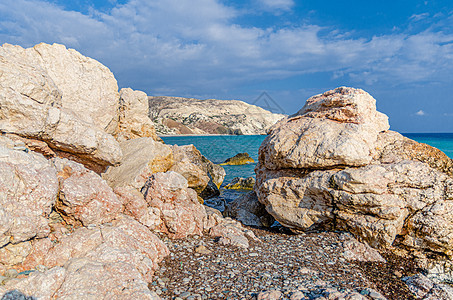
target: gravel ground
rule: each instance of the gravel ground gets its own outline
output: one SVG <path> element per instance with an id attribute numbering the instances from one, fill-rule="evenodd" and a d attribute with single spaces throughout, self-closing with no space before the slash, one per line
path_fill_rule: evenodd
<path id="1" fill-rule="evenodd" d="M 155 291 L 164 299 L 256 299 L 260 292 L 274 289 L 282 292 L 282 299 L 327 299 L 320 298 L 323 290 L 333 289 L 340 292 L 356 292 L 367 295 L 368 299 L 382 299 L 380 293 L 388 299 L 414 299 L 406 286 L 398 277 L 413 275 L 416 270 L 411 262 L 388 254 L 383 254 L 388 263 L 376 263 L 347 261 L 342 254 L 341 243 L 338 243 L 339 233 L 331 232 L 318 232 L 296 235 L 274 231 L 252 229 L 262 242 L 251 242 L 249 249 L 245 249 L 221 245 L 208 236 L 196 236 L 178 240 L 170 240 L 164 236 L 161 237 L 170 249 L 171 255 L 161 263 L 161 268 L 156 274 L 155 279 L 150 285 L 150 289 Z M 296 298 L 297 291 L 305 298 Z"/>

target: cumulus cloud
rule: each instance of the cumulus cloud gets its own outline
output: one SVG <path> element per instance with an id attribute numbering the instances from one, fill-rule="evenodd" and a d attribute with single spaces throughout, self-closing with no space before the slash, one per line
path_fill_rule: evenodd
<path id="1" fill-rule="evenodd" d="M 431 26 L 415 33 L 402 32 L 379 36 L 353 38 L 351 34 L 312 24 L 279 28 L 243 26 L 235 21 L 241 12 L 216 0 L 131 0 L 125 4 L 119 4 L 108 12 L 92 11 L 88 14 L 65 10 L 61 7 L 43 0 L 3 0 L 0 4 L 0 40 L 28 47 L 40 42 L 62 43 L 98 60 L 110 67 L 122 86 L 130 86 L 152 93 L 199 96 L 212 95 L 238 85 L 244 85 L 262 80 L 275 80 L 308 73 L 330 72 L 333 78 L 355 83 L 393 85 L 397 83 L 413 83 L 430 81 L 447 82 L 453 72 L 453 42 L 453 19 L 444 19 L 443 31 Z M 261 5 L 278 10 L 288 10 L 294 5 L 293 1 L 283 0 L 274 1 L 260 0 Z"/>
<path id="2" fill-rule="evenodd" d="M 427 114 L 422 110 L 420 110 L 415 113 L 417 116 L 424 116 Z"/>

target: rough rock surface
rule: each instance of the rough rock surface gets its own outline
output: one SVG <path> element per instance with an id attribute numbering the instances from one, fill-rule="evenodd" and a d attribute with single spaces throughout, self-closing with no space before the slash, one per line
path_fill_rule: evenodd
<path id="1" fill-rule="evenodd" d="M 60 186 L 59 200 L 54 208 L 63 214 L 66 223 L 75 225 L 79 223 L 83 224 L 85 227 L 91 225 L 97 225 L 109 222 L 115 218 L 123 209 L 121 202 L 113 191 L 101 177 L 92 171 L 88 170 L 82 165 L 65 159 L 55 158 L 53 162 L 56 168 Z"/>
<path id="2" fill-rule="evenodd" d="M 175 163 L 170 170 L 179 173 L 184 176 L 187 180 L 190 188 L 193 188 L 203 198 L 207 198 L 211 197 L 215 194 L 219 193 L 218 189 L 222 183 L 226 174 L 224 169 L 220 166 L 213 163 L 205 157 L 192 145 L 180 146 L 174 145 L 172 147 L 173 155 Z"/>
<path id="3" fill-rule="evenodd" d="M 134 188 L 140 191 L 149 177 L 154 173 L 168 171 L 174 163 L 171 147 L 158 142 L 151 138 L 138 138 L 125 141 L 120 144 L 123 154 L 121 165 L 109 168 L 103 177 L 111 187 L 129 187 Z"/>
<path id="4" fill-rule="evenodd" d="M 348 231 L 375 247 L 388 248 L 392 245 L 415 251 L 427 253 L 442 253 L 450 257 L 453 253 L 453 215 L 450 202 L 453 197 L 453 179 L 451 175 L 451 159 L 432 147 L 414 142 L 395 132 L 389 131 L 387 117 L 376 111 L 374 99 L 364 91 L 342 87 L 310 98 L 302 110 L 273 126 L 259 150 L 259 163 L 256 168 L 257 178 L 256 190 L 259 200 L 280 223 L 296 232 L 322 227 L 329 229 L 337 228 Z"/>
<path id="5" fill-rule="evenodd" d="M 151 176 L 146 183 L 143 190 L 148 206 L 155 209 L 151 212 L 159 216 L 162 221 L 156 228 L 156 230 L 167 234 L 173 238 L 181 238 L 190 235 L 200 235 L 203 233 L 204 221 L 206 214 L 203 205 L 199 203 L 196 192 L 192 189 L 188 188 L 188 182 L 181 174 L 172 171 L 164 173 L 156 173 Z"/>
<path id="6" fill-rule="evenodd" d="M 259 202 L 255 192 L 250 192 L 234 200 L 227 205 L 223 213 L 226 217 L 230 217 L 239 221 L 243 224 L 248 226 L 269 227 L 275 222 L 274 218 L 267 212 L 264 205 Z"/>
<path id="7" fill-rule="evenodd" d="M 427 277 L 421 274 L 417 274 L 417 275 L 406 277 L 402 279 L 408 286 L 411 292 L 415 295 L 417 299 L 430 299 L 445 300 L 449 300 L 453 299 L 453 289 L 450 285 L 442 284 L 437 284 L 428 279 Z"/>
<path id="8" fill-rule="evenodd" d="M 119 122 L 117 131 L 115 132 L 115 136 L 119 142 L 131 139 L 143 137 L 150 137 L 157 141 L 158 139 L 153 123 L 148 116 L 148 97 L 143 91 L 135 91 L 129 88 L 124 88 L 120 90 L 119 99 Z"/>
<path id="9" fill-rule="evenodd" d="M 67 50 L 64 46 L 40 44 L 32 48 L 26 49 L 6 44 L 0 47 L 0 102 L 2 106 L 0 113 L 0 132 L 12 133 L 25 137 L 44 141 L 53 149 L 64 155 L 69 156 L 87 164 L 94 164 L 102 167 L 118 163 L 122 155 L 119 146 L 114 137 L 104 131 L 116 126 L 116 113 L 118 106 L 118 99 L 116 82 L 109 70 L 97 62 L 88 58 L 84 57 L 74 50 Z M 67 76 L 74 76 L 73 80 L 68 80 Z"/>
<path id="10" fill-rule="evenodd" d="M 250 163 L 254 163 L 254 162 L 253 158 L 250 157 L 248 153 L 238 153 L 233 157 L 226 159 L 225 162 L 221 163 L 221 165 L 242 165 Z"/>
<path id="11" fill-rule="evenodd" d="M 119 97 L 117 83 L 113 75 L 108 68 L 95 60 L 84 56 L 78 52 L 72 49 L 66 49 L 64 45 L 55 44 L 51 45 L 42 43 L 30 48 L 24 49 L 19 46 L 15 46 L 6 44 L 2 46 L 1 55 L 4 59 L 9 60 L 28 66 L 28 68 L 41 72 L 41 78 L 46 77 L 50 79 L 52 84 L 57 88 L 61 98 L 61 107 L 72 112 L 81 120 L 90 124 L 94 124 L 100 128 L 110 133 L 116 128 L 117 121 L 118 101 Z M 28 84 L 29 89 L 42 93 L 39 89 L 39 85 Z"/>
<path id="12" fill-rule="evenodd" d="M 255 180 L 256 181 L 254 177 L 243 178 L 241 177 L 236 177 L 232 179 L 232 181 L 225 186 L 226 189 L 245 190 L 253 190 L 255 184 Z"/>
<path id="13" fill-rule="evenodd" d="M 48 221 L 46 217 L 51 213 L 52 208 L 56 201 L 59 189 L 56 171 L 50 162 L 45 159 L 42 155 L 31 152 L 26 152 L 22 150 L 15 150 L 15 143 L 10 139 L 0 136 L 0 248 L 8 243 L 15 244 L 29 240 L 35 237 L 44 237 L 48 235 L 50 231 Z"/>
<path id="14" fill-rule="evenodd" d="M 164 134 L 265 134 L 266 130 L 285 116 L 280 114 L 274 114 L 257 106 L 240 101 L 234 100 L 201 100 L 188 98 L 170 97 L 149 97 L 149 106 L 150 118 L 155 122 L 157 132 Z"/>

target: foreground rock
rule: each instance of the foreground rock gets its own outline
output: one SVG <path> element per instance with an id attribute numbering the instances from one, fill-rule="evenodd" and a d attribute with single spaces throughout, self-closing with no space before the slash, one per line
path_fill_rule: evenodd
<path id="1" fill-rule="evenodd" d="M 181 146 L 175 145 L 172 148 L 175 163 L 169 170 L 177 172 L 184 176 L 187 180 L 190 188 L 193 188 L 204 200 L 220 194 L 219 189 L 226 174 L 224 169 L 220 166 L 213 163 L 201 154 L 199 150 L 192 145 Z"/>
<path id="2" fill-rule="evenodd" d="M 173 97 L 149 97 L 149 105 L 150 117 L 155 123 L 157 131 L 162 134 L 265 134 L 267 128 L 268 128 L 285 116 L 279 114 L 274 114 L 257 106 L 240 101 L 234 100 L 203 100 Z"/>
<path id="3" fill-rule="evenodd" d="M 254 163 L 254 160 L 250 157 L 248 153 L 239 153 L 234 156 L 234 157 L 229 158 L 224 162 L 220 164 L 223 165 L 242 165 L 250 163 Z"/>
<path id="4" fill-rule="evenodd" d="M 276 221 L 266 210 L 264 205 L 259 202 L 255 192 L 250 192 L 234 200 L 228 204 L 223 213 L 225 216 L 230 217 L 239 221 L 243 224 L 249 226 L 265 227 L 269 227 Z"/>
<path id="5" fill-rule="evenodd" d="M 146 183 L 144 189 L 145 200 L 148 204 L 150 208 L 154 208 L 152 213 L 157 213 L 161 222 L 156 225 L 155 229 L 168 235 L 173 238 L 180 238 L 189 235 L 201 235 L 203 232 L 204 221 L 206 214 L 203 205 L 199 203 L 196 192 L 188 187 L 187 181 L 183 176 L 178 173 L 170 171 L 166 173 L 157 173 L 152 175 Z"/>
<path id="6" fill-rule="evenodd" d="M 2 112 L 0 116 L 0 131 L 6 133 L 13 133 L 23 137 L 44 141 L 61 156 L 68 157 L 83 163 L 92 168 L 101 170 L 109 165 L 117 164 L 121 157 L 121 151 L 117 142 L 109 133 L 117 127 L 116 113 L 118 108 L 118 95 L 116 81 L 110 71 L 99 63 L 91 59 L 84 57 L 74 50 L 67 50 L 64 46 L 40 44 L 32 48 L 26 49 L 6 44 L 0 47 L 0 68 L 2 75 L 0 82 L 0 101 L 2 105 Z"/>
<path id="7" fill-rule="evenodd" d="M 281 121 L 270 129 L 269 135 L 260 147 L 256 190 L 259 200 L 280 223 L 296 232 L 322 227 L 329 229 L 342 229 L 350 232 L 374 247 L 387 248 L 395 246 L 407 249 L 419 256 L 441 253 L 449 257 L 453 254 L 453 216 L 449 199 L 453 199 L 453 180 L 451 176 L 451 159 L 437 149 L 410 140 L 393 131 L 388 131 L 389 126 L 386 116 L 376 111 L 374 99 L 364 91 L 343 87 L 308 99 L 303 109 L 295 115 Z M 449 276 L 449 270 L 437 271 L 436 278 L 443 279 Z M 439 255 L 437 259 L 443 260 Z"/>
<path id="8" fill-rule="evenodd" d="M 165 172 L 169 170 L 174 163 L 171 147 L 158 142 L 151 138 L 139 138 L 125 141 L 120 144 L 124 156 L 120 166 L 109 168 L 103 177 L 109 184 L 112 188 L 123 187 L 133 188 L 140 191 L 149 177 L 153 174 L 159 172 Z"/>

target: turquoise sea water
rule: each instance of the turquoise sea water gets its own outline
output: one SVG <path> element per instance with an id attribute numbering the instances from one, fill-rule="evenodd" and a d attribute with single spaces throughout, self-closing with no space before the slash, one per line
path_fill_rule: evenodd
<path id="1" fill-rule="evenodd" d="M 172 136 L 162 137 L 165 143 L 173 145 L 187 145 L 192 144 L 206 157 L 214 163 L 222 163 L 228 158 L 242 152 L 247 152 L 256 162 L 258 157 L 258 149 L 265 137 L 260 135 L 255 135 L 251 136 Z M 409 133 L 404 135 L 419 142 L 425 143 L 440 149 L 451 158 L 453 158 L 453 133 Z M 255 176 L 254 170 L 256 163 L 239 166 L 223 166 L 226 172 L 226 176 L 224 180 L 223 186 L 229 183 L 235 177 L 244 177 Z M 221 199 L 225 199 L 226 202 L 231 201 L 243 193 L 240 191 L 234 191 L 222 189 Z"/>

